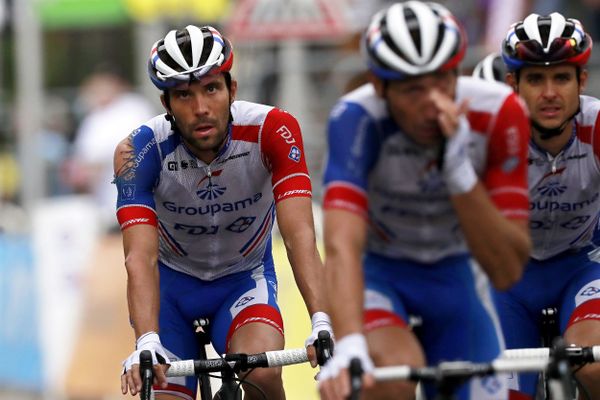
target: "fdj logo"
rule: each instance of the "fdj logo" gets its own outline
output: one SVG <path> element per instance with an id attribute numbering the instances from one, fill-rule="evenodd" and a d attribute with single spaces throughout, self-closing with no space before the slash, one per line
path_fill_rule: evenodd
<path id="1" fill-rule="evenodd" d="M 242 298 L 241 298 L 235 306 L 234 306 L 235 308 L 243 306 L 254 300 L 254 297 L 252 296 L 246 296 Z"/>
<path id="2" fill-rule="evenodd" d="M 256 217 L 240 217 L 232 223 L 227 227 L 226 226 L 226 230 L 237 233 L 241 233 L 248 229 L 254 221 L 255 221 Z"/>
<path id="3" fill-rule="evenodd" d="M 585 289 L 580 295 L 583 296 L 593 296 L 599 293 L 600 293 L 600 288 L 594 287 L 593 286 Z"/>

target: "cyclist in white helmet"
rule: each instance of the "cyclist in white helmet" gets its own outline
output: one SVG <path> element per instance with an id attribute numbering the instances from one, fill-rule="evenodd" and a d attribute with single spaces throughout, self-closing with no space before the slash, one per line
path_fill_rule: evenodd
<path id="1" fill-rule="evenodd" d="M 166 112 L 146 122 L 120 143 L 115 152 L 115 179 L 118 191 L 117 216 L 122 230 L 128 281 L 129 312 L 136 339 L 135 351 L 123 362 L 122 391 L 134 395 L 140 390 L 139 353 L 150 349 L 153 358 L 157 399 L 195 399 L 197 382 L 194 378 L 166 378 L 164 371 L 171 360 L 198 358 L 198 350 L 192 322 L 199 317 L 210 319 L 209 335 L 218 354 L 229 352 L 255 353 L 284 348 L 283 323 L 276 299 L 277 285 L 271 249 L 271 230 L 276 217 L 296 280 L 312 320 L 312 331 L 306 343 L 311 350 L 318 331 L 331 329 L 322 298 L 322 264 L 316 245 L 311 203 L 311 183 L 306 164 L 300 127 L 292 115 L 276 107 L 235 100 L 237 83 L 231 76 L 233 52 L 230 42 L 211 26 L 191 26 L 171 31 L 152 47 L 148 67 L 151 80 L 162 92 L 161 99 Z M 280 368 L 256 369 L 245 377 L 246 399 L 285 399 Z"/>
<path id="2" fill-rule="evenodd" d="M 502 55 L 508 71 L 507 82 L 528 104 L 531 122 L 531 140 L 529 145 L 528 174 L 530 198 L 530 229 L 533 245 L 532 254 L 521 281 L 508 291 L 498 293 L 496 298 L 508 348 L 538 347 L 540 343 L 540 319 L 543 308 L 557 307 L 560 332 L 568 342 L 584 346 L 600 344 L 600 266 L 592 241 L 600 209 L 600 100 L 583 94 L 588 77 L 585 66 L 591 54 L 592 40 L 579 21 L 556 13 L 545 16 L 532 14 L 511 26 L 502 45 Z M 600 399 L 600 365 L 592 364 L 582 368 L 576 375 L 591 399 Z M 518 390 L 514 397 L 520 399 L 533 398 L 537 380 L 537 374 L 523 374 L 510 381 L 512 388 Z"/>
<path id="3" fill-rule="evenodd" d="M 488 81 L 505 82 L 506 74 L 507 70 L 501 55 L 500 53 L 491 53 L 478 62 L 473 70 L 472 75 L 474 77 L 483 79 Z"/>
<path id="4" fill-rule="evenodd" d="M 458 77 L 458 68 L 467 46 L 462 27 L 446 7 L 430 2 L 409 1 L 394 4 L 373 16 L 363 41 L 371 82 L 343 96 L 330 114 L 328 163 L 325 171 L 324 222 L 327 285 L 337 342 L 334 356 L 321 372 L 319 387 L 322 399 L 341 399 L 349 393 L 348 364 L 353 357 L 360 358 L 365 373 L 366 399 L 414 399 L 414 384 L 395 382 L 373 384 L 370 373 L 374 366 L 406 364 L 414 366 L 432 365 L 445 360 L 488 361 L 498 356 L 504 347 L 489 283 L 504 290 L 519 280 L 530 249 L 526 171 L 528 120 L 523 104 L 507 85 L 482 82 L 472 77 Z M 487 379 L 474 379 L 458 387 L 458 399 L 507 399 L 506 378 L 493 376 Z M 419 316 L 422 322 L 416 334 L 409 326 L 409 315 Z M 434 398 L 435 388 L 426 386 L 427 398 Z"/>

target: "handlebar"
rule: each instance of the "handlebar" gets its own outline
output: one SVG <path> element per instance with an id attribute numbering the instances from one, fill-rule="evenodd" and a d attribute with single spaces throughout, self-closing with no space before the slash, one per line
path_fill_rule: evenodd
<path id="1" fill-rule="evenodd" d="M 600 346 L 577 347 L 573 346 L 566 347 L 559 342 L 552 348 L 538 348 L 507 350 L 498 358 L 490 362 L 480 363 L 464 361 L 442 362 L 436 366 L 418 367 L 412 367 L 404 365 L 374 368 L 372 375 L 376 381 L 404 380 L 433 382 L 438 386 L 454 382 L 460 383 L 467 379 L 477 376 L 483 376 L 505 372 L 535 372 L 548 371 L 553 372 L 556 379 L 564 379 L 565 374 L 570 372 L 570 367 L 587 363 L 600 361 Z M 353 363 L 361 362 L 357 359 L 352 359 L 350 371 L 352 386 L 352 396 L 360 391 L 362 371 L 352 368 Z"/>

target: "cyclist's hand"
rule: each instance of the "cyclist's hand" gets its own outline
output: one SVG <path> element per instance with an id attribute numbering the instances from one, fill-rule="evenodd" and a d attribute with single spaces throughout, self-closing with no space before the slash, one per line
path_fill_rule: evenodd
<path id="1" fill-rule="evenodd" d="M 319 377 L 319 391 L 322 399 L 329 400 L 345 399 L 351 394 L 350 375 L 348 369 L 350 362 L 354 357 L 359 359 L 364 372 L 362 380 L 362 384 L 363 388 L 369 388 L 374 384 L 374 380 L 371 374 L 374 368 L 373 364 L 368 354 L 368 350 L 365 337 L 361 334 L 356 333 L 345 336 L 336 343 L 335 355 L 331 358 L 321 370 Z"/>
<path id="2" fill-rule="evenodd" d="M 332 342 L 334 341 L 334 336 L 330 318 L 327 313 L 321 312 L 316 312 L 311 316 L 312 330 L 311 335 L 306 339 L 305 343 L 305 347 L 307 347 L 307 353 L 310 363 L 313 368 L 317 366 L 318 362 L 317 356 L 315 348 L 315 343 L 318 339 L 318 335 L 320 331 L 328 331 Z"/>
<path id="3" fill-rule="evenodd" d="M 460 128 L 460 121 L 466 113 L 468 109 L 468 100 L 463 100 L 459 105 L 449 96 L 438 90 L 433 90 L 430 95 L 430 97 L 434 104 L 438 112 L 437 119 L 438 124 L 444 136 L 450 138 L 454 136 Z"/>
<path id="4" fill-rule="evenodd" d="M 163 388 L 167 388 L 167 380 L 165 374 L 168 364 L 169 359 L 157 333 L 155 332 L 147 332 L 139 337 L 136 342 L 136 349 L 127 359 L 123 361 L 123 373 L 121 377 L 121 383 L 122 393 L 126 395 L 128 391 L 134 396 L 141 390 L 142 384 L 140 373 L 140 353 L 144 350 L 149 350 L 152 355 L 152 361 L 154 368 L 154 384 Z"/>

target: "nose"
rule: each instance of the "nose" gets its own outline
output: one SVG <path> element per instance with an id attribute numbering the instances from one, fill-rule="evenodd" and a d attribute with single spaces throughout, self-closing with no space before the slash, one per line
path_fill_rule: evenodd
<path id="1" fill-rule="evenodd" d="M 199 95 L 195 95 L 193 98 L 192 105 L 193 111 L 195 115 L 207 115 L 209 111 L 209 103 L 207 99 L 203 96 Z"/>
<path id="2" fill-rule="evenodd" d="M 543 87 L 542 96 L 546 98 L 553 98 L 555 97 L 557 93 L 553 83 L 549 80 L 547 81 L 546 81 Z"/>

